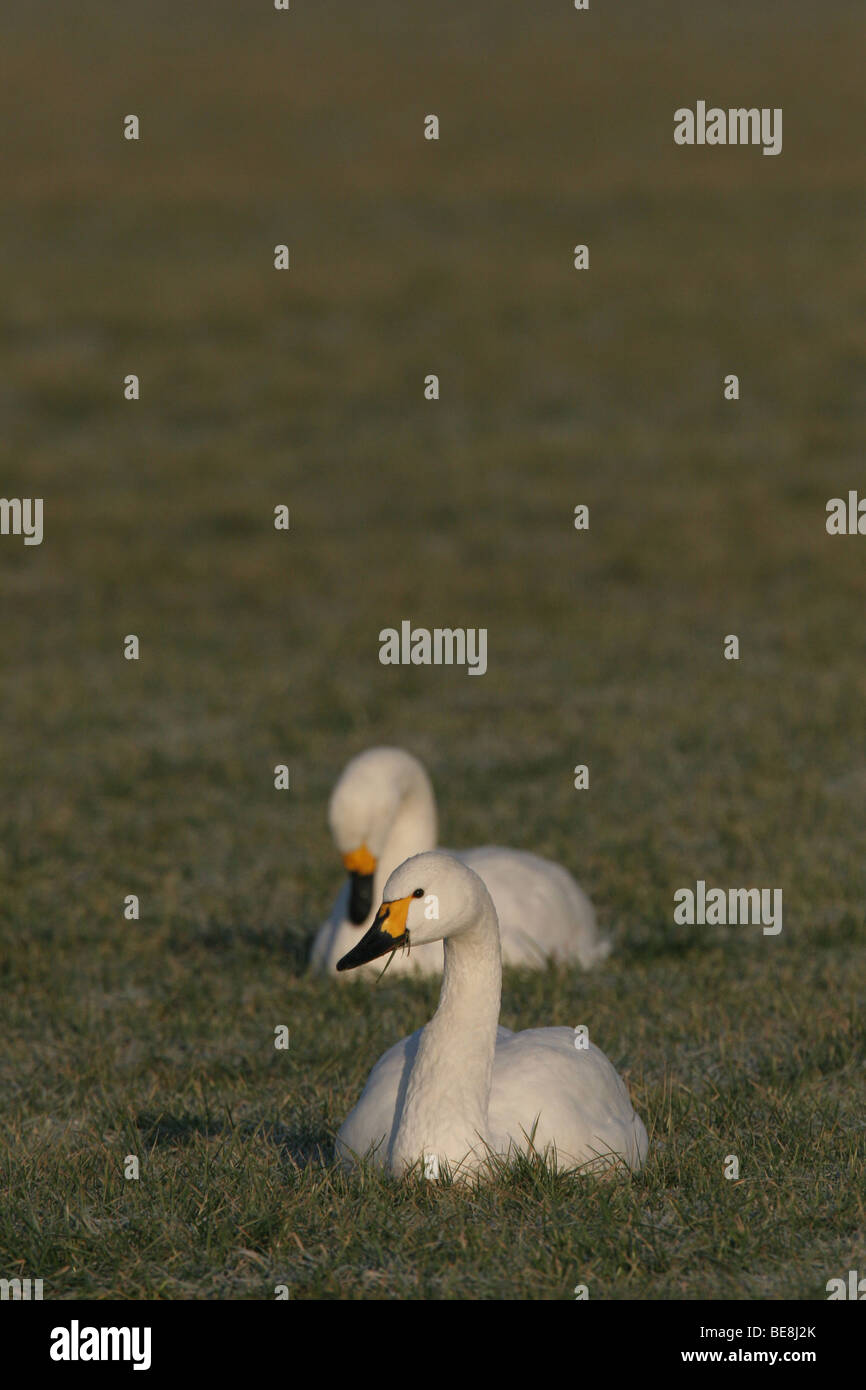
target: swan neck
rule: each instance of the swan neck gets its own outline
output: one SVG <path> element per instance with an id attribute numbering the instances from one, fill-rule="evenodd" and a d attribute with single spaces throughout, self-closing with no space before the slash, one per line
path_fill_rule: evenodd
<path id="1" fill-rule="evenodd" d="M 483 1158 L 483 1145 L 489 1138 L 488 1116 L 501 996 L 501 956 L 498 924 L 492 904 L 487 897 L 473 923 L 458 935 L 445 939 L 443 980 L 438 1008 L 422 1034 L 407 1091 L 405 1107 L 395 1140 L 395 1154 L 409 1164 L 432 1151 L 456 1167 L 474 1147 Z"/>
<path id="2" fill-rule="evenodd" d="M 387 834 L 385 845 L 377 868 L 376 885 L 380 892 L 391 873 L 408 858 L 436 847 L 438 829 L 436 807 L 432 787 L 425 774 L 419 768 L 407 781 L 393 820 Z"/>

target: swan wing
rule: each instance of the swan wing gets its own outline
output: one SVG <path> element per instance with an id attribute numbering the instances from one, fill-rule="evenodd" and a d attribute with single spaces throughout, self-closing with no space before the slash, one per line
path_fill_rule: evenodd
<path id="1" fill-rule="evenodd" d="M 392 1137 L 395 1130 L 398 1111 L 402 1104 L 421 1034 L 420 1029 L 389 1048 L 379 1059 L 371 1071 L 361 1096 L 339 1130 L 336 1142 L 336 1154 L 344 1166 L 351 1167 L 359 1160 L 368 1159 L 379 1166 L 386 1167 Z"/>
<path id="2" fill-rule="evenodd" d="M 577 960 L 585 969 L 605 958 L 610 950 L 610 943 L 599 936 L 594 910 L 590 900 L 571 875 L 560 865 L 528 852 L 490 846 L 463 851 L 458 857 L 482 878 L 493 899 L 499 921 L 504 963 L 539 967 L 549 957 L 561 960 Z"/>
<path id="3" fill-rule="evenodd" d="M 645 1128 L 633 1108 L 625 1084 L 605 1054 L 591 1042 L 585 1049 L 576 1049 L 574 1031 L 561 1027 L 526 1030 L 497 1041 L 490 1106 L 490 1129 L 495 1150 L 505 1154 L 510 1146 L 526 1150 L 535 1127 L 534 1147 L 539 1154 L 554 1146 L 559 1169 L 589 1164 L 598 1166 L 604 1155 L 614 1155 L 633 1169 L 639 1169 L 646 1153 L 647 1139 Z"/>

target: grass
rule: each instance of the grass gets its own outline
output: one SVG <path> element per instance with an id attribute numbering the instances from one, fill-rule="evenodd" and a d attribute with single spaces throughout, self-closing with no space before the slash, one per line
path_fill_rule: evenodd
<path id="1" fill-rule="evenodd" d="M 282 1281 L 296 1298 L 567 1298 L 584 1282 L 593 1298 L 825 1298 L 825 1282 L 866 1260 L 864 1083 L 863 658 L 864 541 L 825 535 L 824 503 L 862 482 L 863 317 L 861 96 L 855 6 L 788 6 L 782 39 L 769 5 L 646 9 L 542 7 L 528 32 L 522 4 L 444 5 L 408 24 L 402 6 L 292 8 L 290 19 L 218 3 L 186 13 L 156 2 L 143 15 L 93 1 L 15 18 L 1 115 L 14 126 L 0 220 L 1 492 L 45 498 L 45 544 L 0 537 L 4 802 L 0 814 L 0 985 L 3 995 L 0 1275 L 43 1277 L 47 1297 L 269 1298 Z M 505 976 L 502 1022 L 511 1027 L 583 1023 L 624 1074 L 653 1139 L 643 1174 L 616 1182 L 568 1181 L 528 1164 L 474 1194 L 338 1172 L 331 1140 L 381 1050 L 430 1016 L 434 983 L 339 988 L 305 975 L 307 946 L 340 881 L 323 814 L 332 782 L 349 755 L 376 741 L 404 744 L 426 760 L 438 789 L 444 843 L 514 843 L 563 860 L 586 886 L 617 949 L 599 971 Z M 674 149 L 674 108 L 712 94 L 785 108 L 784 154 Z M 487 626 L 489 674 L 380 667 L 377 633 L 407 616 L 420 626 Z M 784 889 L 783 933 L 674 926 L 673 893 L 696 882 Z M 443 140 L 426 149 L 420 120 L 441 106 Z M 272 246 L 287 240 L 294 259 L 287 277 L 271 269 Z M 138 147 L 119 139 L 123 114 L 143 116 Z M 276 534 L 270 520 L 277 502 L 291 505 L 292 531 Z M 576 241 L 591 245 L 590 273 L 570 268 Z M 122 377 L 140 373 L 142 401 L 123 402 Z M 426 372 L 441 374 L 442 400 L 422 400 Z M 726 372 L 740 373 L 741 401 L 722 401 Z M 741 661 L 722 661 L 722 637 L 740 635 Z M 290 764 L 292 791 L 273 790 L 277 762 Z M 572 790 L 575 763 L 590 765 L 590 791 Z M 128 632 L 142 639 L 139 663 L 120 656 Z M 576 503 L 590 505 L 590 531 L 571 528 Z M 126 894 L 141 896 L 141 921 L 123 920 Z M 140 1157 L 140 1181 L 123 1179 L 125 1155 Z M 287 1053 L 272 1047 L 278 1023 L 292 1030 Z M 740 1180 L 722 1178 L 727 1154 L 740 1157 Z"/>

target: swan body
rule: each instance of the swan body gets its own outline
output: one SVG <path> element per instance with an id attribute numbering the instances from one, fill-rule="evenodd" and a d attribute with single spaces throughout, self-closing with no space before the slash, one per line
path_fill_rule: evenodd
<path id="1" fill-rule="evenodd" d="M 337 1135 L 337 1154 L 346 1167 L 366 1158 L 400 1177 L 420 1163 L 427 1177 L 437 1177 L 444 1164 L 460 1180 L 484 1169 L 491 1154 L 509 1158 L 519 1151 L 546 1154 L 558 1170 L 602 1171 L 617 1165 L 639 1170 L 649 1144 L 645 1127 L 632 1108 L 626 1086 L 604 1053 L 593 1044 L 578 1050 L 574 1032 L 566 1027 L 537 1028 L 515 1033 L 498 1026 L 501 989 L 501 956 L 496 914 L 490 894 L 477 874 L 455 857 L 436 851 L 412 857 L 390 876 L 373 926 L 339 966 L 351 970 L 400 947 L 414 952 L 421 944 L 444 939 L 444 971 L 438 1009 L 427 1025 L 390 1048 L 374 1066 L 362 1094 Z M 434 904 L 439 918 L 429 915 Z"/>
<path id="2" fill-rule="evenodd" d="M 350 761 L 336 784 L 329 806 L 330 829 L 351 878 L 342 887 L 329 919 L 319 928 L 311 953 L 311 967 L 318 972 L 336 973 L 337 963 L 372 925 L 375 909 L 391 871 L 411 856 L 436 847 L 437 819 L 434 793 L 428 775 L 418 760 L 399 748 L 371 748 Z M 464 851 L 456 855 L 483 879 L 493 899 L 499 921 L 503 962 L 538 969 L 549 958 L 591 966 L 607 956 L 611 944 L 599 935 L 592 903 L 565 868 L 531 853 L 491 846 Z M 442 941 L 433 941 L 394 959 L 388 971 L 440 974 L 444 965 Z M 360 969 L 354 977 L 377 977 L 382 968 L 374 965 Z"/>

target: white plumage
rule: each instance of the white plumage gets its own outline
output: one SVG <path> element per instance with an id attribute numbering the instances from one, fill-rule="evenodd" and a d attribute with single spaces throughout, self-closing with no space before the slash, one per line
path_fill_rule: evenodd
<path id="1" fill-rule="evenodd" d="M 351 949 L 369 927 L 390 873 L 407 858 L 437 846 L 437 813 L 432 785 L 420 761 L 399 748 L 376 747 L 363 752 L 347 765 L 334 788 L 329 807 L 329 820 L 334 841 L 348 868 L 369 870 L 343 885 L 330 916 L 317 933 L 310 955 L 313 969 L 334 974 L 337 961 Z M 503 962 L 537 969 L 548 958 L 577 962 L 586 969 L 609 955 L 610 943 L 599 935 L 592 902 L 562 866 L 527 852 L 490 846 L 460 852 L 457 857 L 480 875 L 492 896 L 500 924 Z M 442 943 L 437 941 L 394 959 L 388 972 L 416 971 L 428 974 L 442 973 Z M 364 978 L 380 974 L 379 968 L 369 967 L 356 973 Z"/>
<path id="2" fill-rule="evenodd" d="M 446 1162 L 459 1179 L 482 1169 L 490 1153 L 507 1157 L 517 1150 L 547 1153 L 558 1169 L 604 1170 L 615 1165 L 639 1169 L 647 1152 L 647 1131 L 632 1107 L 625 1084 L 603 1052 L 590 1042 L 586 1050 L 575 1047 L 575 1032 L 567 1027 L 538 1028 L 516 1033 L 498 1026 L 501 986 L 501 957 L 496 915 L 490 895 L 477 875 L 453 856 L 436 851 L 411 858 L 390 876 L 374 925 L 340 967 L 349 970 L 400 945 L 414 953 L 423 944 L 444 938 L 444 972 L 439 1005 L 430 1023 L 386 1051 L 373 1068 L 363 1092 L 337 1135 L 337 1153 L 347 1167 L 366 1157 L 399 1176 L 418 1163 L 432 1177 Z M 438 920 L 429 916 L 430 901 L 437 903 Z"/>

